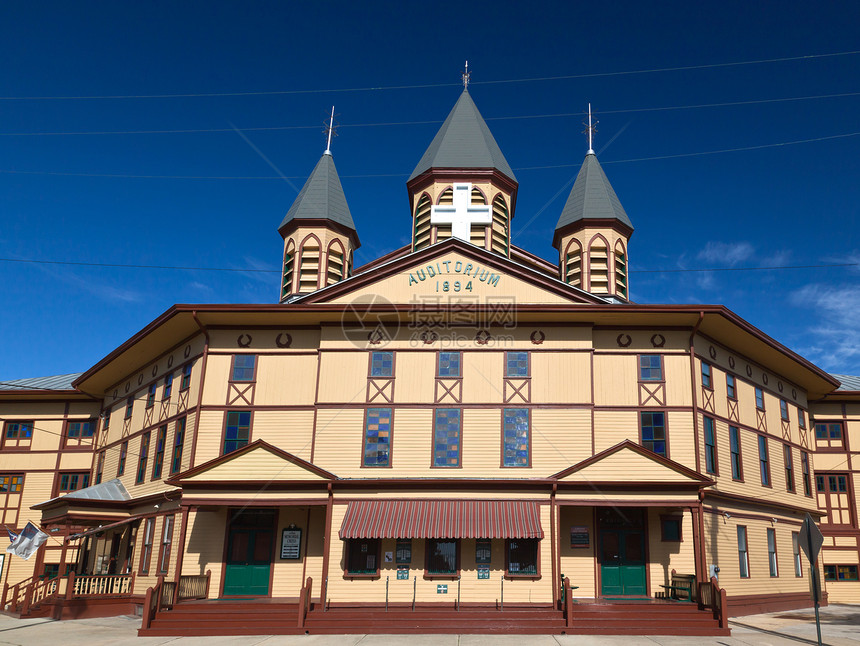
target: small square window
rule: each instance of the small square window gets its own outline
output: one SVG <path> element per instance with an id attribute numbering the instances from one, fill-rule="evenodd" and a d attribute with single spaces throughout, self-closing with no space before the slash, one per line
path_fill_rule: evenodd
<path id="1" fill-rule="evenodd" d="M 237 382 L 249 382 L 254 380 L 255 371 L 256 355 L 246 354 L 240 354 L 233 357 L 232 381 Z"/>
<path id="2" fill-rule="evenodd" d="M 506 377 L 529 377 L 529 356 L 527 352 L 506 352 Z"/>
<path id="3" fill-rule="evenodd" d="M 682 538 L 681 534 L 682 520 L 680 517 L 661 517 L 661 533 L 663 542 L 681 542 Z"/>
<path id="4" fill-rule="evenodd" d="M 756 408 L 763 410 L 765 409 L 763 391 L 760 387 L 755 387 L 755 396 Z"/>
<path id="5" fill-rule="evenodd" d="M 641 428 L 642 446 L 660 455 L 667 456 L 667 448 L 665 426 L 665 414 L 662 412 L 640 412 Z"/>
<path id="6" fill-rule="evenodd" d="M 662 363 L 660 355 L 639 355 L 639 381 L 660 381 L 663 379 L 662 370 Z"/>
<path id="7" fill-rule="evenodd" d="M 251 411 L 231 411 L 227 413 L 223 454 L 227 454 L 248 444 L 250 440 Z"/>
<path id="8" fill-rule="evenodd" d="M 394 352 L 371 352 L 371 364 L 370 377 L 394 377 Z"/>
<path id="9" fill-rule="evenodd" d="M 438 377 L 461 377 L 461 352 L 440 352 L 439 356 L 437 373 Z"/>
<path id="10" fill-rule="evenodd" d="M 712 389 L 712 378 L 711 365 L 705 362 L 701 362 L 701 372 L 702 386 L 707 389 Z"/>

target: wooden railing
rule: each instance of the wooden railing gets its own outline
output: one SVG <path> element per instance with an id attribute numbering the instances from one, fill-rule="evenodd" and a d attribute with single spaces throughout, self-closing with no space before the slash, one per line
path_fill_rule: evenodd
<path id="1" fill-rule="evenodd" d="M 569 577 L 565 577 L 563 580 L 563 593 L 564 615 L 567 628 L 572 626 L 573 618 L 573 602 L 571 586 Z"/>
<path id="2" fill-rule="evenodd" d="M 698 602 L 699 608 L 703 610 L 707 609 L 712 611 L 714 619 L 718 621 L 720 628 L 728 628 L 728 608 L 726 591 L 719 586 L 716 577 L 712 577 L 709 581 L 698 584 Z"/>
<path id="3" fill-rule="evenodd" d="M 2 599 L 0 599 L 0 609 L 6 609 L 7 604 L 9 604 L 9 610 L 15 612 L 22 604 L 28 587 L 34 580 L 35 576 L 31 576 L 10 587 L 7 582 L 3 587 Z"/>
<path id="4" fill-rule="evenodd" d="M 111 595 L 118 595 L 133 594 L 135 573 L 118 575 L 77 575 L 70 573 L 66 591 L 66 598 Z"/>
<path id="5" fill-rule="evenodd" d="M 37 605 L 47 598 L 57 594 L 59 586 L 59 577 L 38 579 L 27 585 L 20 608 L 21 615 L 25 615 L 33 605 Z"/>
<path id="6" fill-rule="evenodd" d="M 312 591 L 312 578 L 308 577 L 305 585 L 301 589 L 299 599 L 298 618 L 297 625 L 299 629 L 304 627 L 308 612 L 310 611 Z"/>
<path id="7" fill-rule="evenodd" d="M 156 615 L 162 609 L 162 601 L 164 581 L 163 575 L 159 575 L 155 586 L 147 589 L 145 596 L 143 608 L 142 623 L 141 628 L 144 630 L 148 629 Z"/>
<path id="8" fill-rule="evenodd" d="M 209 588 L 211 576 L 211 571 L 207 570 L 206 574 L 200 575 L 183 575 L 179 577 L 176 601 L 180 601 L 192 599 L 204 599 L 208 597 Z"/>

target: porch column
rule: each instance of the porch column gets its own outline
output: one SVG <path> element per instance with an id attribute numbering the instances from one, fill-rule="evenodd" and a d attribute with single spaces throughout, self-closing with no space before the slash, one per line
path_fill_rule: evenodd
<path id="1" fill-rule="evenodd" d="M 323 540 L 324 544 L 324 549 L 322 571 L 322 580 L 320 586 L 320 600 L 324 610 L 327 597 L 327 584 L 332 537 L 333 493 L 331 483 L 328 483 L 328 496 L 326 510 L 325 528 Z"/>
<path id="2" fill-rule="evenodd" d="M 66 565 L 68 544 L 69 540 L 68 536 L 62 536 L 62 544 L 58 574 L 61 577 L 65 575 L 64 570 Z"/>
<path id="3" fill-rule="evenodd" d="M 181 574 L 186 543 L 186 539 L 187 525 L 190 508 L 189 506 L 182 506 L 182 516 L 181 523 L 180 538 L 177 555 L 175 578 L 176 587 L 178 591 Z"/>
<path id="4" fill-rule="evenodd" d="M 693 543 L 695 570 L 696 581 L 704 582 L 703 557 L 703 552 L 701 548 L 703 543 L 703 539 L 700 522 L 701 518 L 700 510 L 698 506 L 693 506 L 689 507 L 691 515 L 693 534 Z"/>

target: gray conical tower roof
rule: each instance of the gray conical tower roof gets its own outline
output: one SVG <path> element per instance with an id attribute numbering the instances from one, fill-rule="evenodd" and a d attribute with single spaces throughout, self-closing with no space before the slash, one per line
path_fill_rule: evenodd
<path id="1" fill-rule="evenodd" d="M 484 120 L 465 88 L 458 100 L 411 175 L 410 180 L 432 168 L 490 168 L 497 169 L 509 178 L 516 181 L 514 174 Z"/>
<path id="2" fill-rule="evenodd" d="M 290 221 L 298 219 L 327 219 L 354 231 L 355 227 L 331 153 L 325 153 L 318 162 L 279 227 L 280 232 Z"/>
<path id="3" fill-rule="evenodd" d="M 593 152 L 588 152 L 574 183 L 573 187 L 556 225 L 556 231 L 572 223 L 585 219 L 596 219 L 603 220 L 614 219 L 619 221 L 632 229 L 632 224 Z"/>

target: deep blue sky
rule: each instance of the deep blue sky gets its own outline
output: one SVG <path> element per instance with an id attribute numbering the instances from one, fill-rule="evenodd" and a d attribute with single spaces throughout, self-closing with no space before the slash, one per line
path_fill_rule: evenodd
<path id="1" fill-rule="evenodd" d="M 471 92 L 520 182 L 513 242 L 554 262 L 552 231 L 585 151 L 581 114 L 590 100 L 600 122 L 594 148 L 636 229 L 629 248 L 631 270 L 859 262 L 860 136 L 702 156 L 624 161 L 860 133 L 860 96 L 661 111 L 641 109 L 860 92 L 860 58 L 857 54 L 715 68 L 502 83 L 496 81 L 716 64 L 860 50 L 860 2 L 558 2 L 505 3 L 213 2 L 19 2 L 0 5 L 0 257 L 91 262 L 278 269 L 283 249 L 277 226 L 325 147 L 320 125 L 334 102 L 341 127 L 332 150 L 362 242 L 357 266 L 407 242 L 411 227 L 404 182 L 459 95 L 459 75 L 466 58 L 473 71 Z M 278 274 L 97 268 L 0 262 L 0 380 L 83 371 L 174 303 L 276 302 Z M 631 274 L 631 297 L 645 303 L 723 303 L 769 334 L 832 372 L 860 374 L 860 272 L 855 268 L 672 274 Z M 34 97 L 272 92 L 400 86 L 434 87 L 222 97 L 8 100 L 3 97 Z M 9 136 L 13 133 L 225 129 L 212 133 L 48 135 Z M 209 179 L 99 176 L 277 177 L 274 167 L 292 179 Z M 243 130 L 288 126 L 298 129 Z"/>

